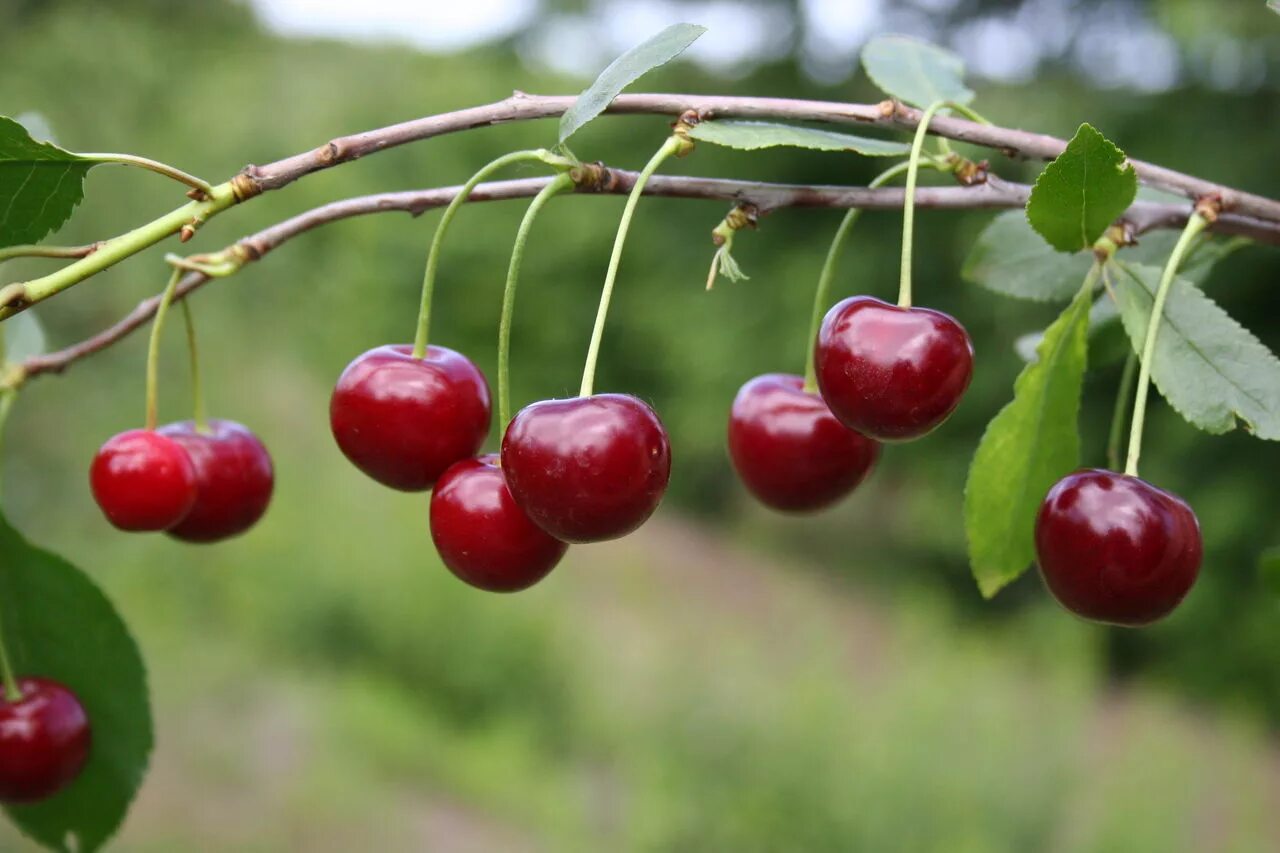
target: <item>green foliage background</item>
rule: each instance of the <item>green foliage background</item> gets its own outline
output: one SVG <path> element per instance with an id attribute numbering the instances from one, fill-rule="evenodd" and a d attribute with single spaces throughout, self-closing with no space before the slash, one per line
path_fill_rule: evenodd
<path id="1" fill-rule="evenodd" d="M 1239 433 L 1206 437 L 1157 402 L 1149 420 L 1143 473 L 1197 507 L 1208 549 L 1200 584 L 1173 619 L 1140 633 L 1081 625 L 1055 608 L 1032 573 L 983 604 L 965 562 L 960 499 L 968 460 L 987 421 L 1011 397 L 1017 336 L 1046 326 L 1057 309 L 1003 299 L 960 281 L 961 260 L 991 213 L 919 215 L 916 298 L 962 318 L 979 352 L 973 387 L 948 426 L 919 443 L 888 449 L 874 478 L 851 501 L 817 519 L 780 519 L 753 507 L 733 479 L 723 448 L 724 417 L 737 386 L 758 372 L 801 369 L 811 290 L 838 212 L 775 213 L 734 246 L 751 280 L 702 291 L 721 203 L 650 200 L 641 205 L 622 268 L 596 386 L 649 398 L 670 427 L 676 459 L 671 494 L 655 532 L 615 546 L 580 549 L 545 585 L 523 597 L 491 598 L 460 587 L 437 565 L 427 533 L 425 499 L 391 494 L 360 477 L 333 448 L 326 421 L 327 390 L 348 359 L 374 344 L 410 338 L 430 220 L 385 213 L 305 236 L 196 298 L 212 412 L 252 425 L 276 454 L 279 490 L 268 520 L 247 538 L 212 549 L 112 533 L 90 502 L 84 471 L 98 443 L 141 419 L 144 342 L 140 336 L 23 393 L 7 441 L 5 508 L 23 533 L 85 567 L 123 609 L 152 668 L 159 727 L 157 763 L 120 849 L 348 849 L 357 842 L 397 850 L 471 831 L 487 849 L 1046 849 L 1198 849 L 1205 819 L 1218 849 L 1265 849 L 1276 839 L 1272 729 L 1280 719 L 1277 599 L 1257 578 L 1257 554 L 1276 544 L 1277 448 Z M 529 91 L 579 91 L 583 82 L 529 71 L 504 44 L 450 56 L 269 37 L 233 4 L 0 3 L 0 112 L 40 111 L 68 149 L 140 152 L 213 179 L 317 145 L 334 135 Z M 1156 96 L 1087 92 L 1073 78 L 1051 75 L 1023 88 L 979 87 L 978 107 L 994 120 L 1068 136 L 1086 119 L 1133 155 L 1277 197 L 1280 174 L 1269 165 L 1280 98 L 1270 89 L 1243 95 L 1187 88 Z M 540 220 L 527 253 L 512 367 L 516 402 L 574 393 L 621 198 L 558 198 Z M 189 249 L 215 249 L 287 215 L 344 195 L 456 183 L 494 155 L 554 141 L 554 121 L 494 128 L 395 150 L 308 179 L 214 220 Z M 438 342 L 469 352 L 491 377 L 501 282 L 521 203 L 465 209 L 442 258 L 435 327 Z M 40 312 L 55 345 L 97 330 L 164 285 L 163 246 L 60 297 Z M 798 182 L 866 183 L 882 162 L 793 149 L 742 153 L 706 146 L 668 171 Z M 86 201 L 57 239 L 76 243 L 119 232 L 175 205 L 174 188 L 156 176 L 103 167 L 89 175 Z M 1215 298 L 1273 348 L 1280 346 L 1277 254 L 1257 247 L 1229 256 L 1207 280 Z M 860 100 L 879 98 L 865 80 L 824 89 L 786 60 L 730 81 L 679 63 L 647 77 L 642 88 Z M 860 222 L 836 289 L 890 296 L 897 276 L 899 217 L 868 213 Z M 578 155 L 636 169 L 663 139 L 663 118 L 601 119 L 574 137 Z M 1099 465 L 1119 366 L 1086 378 L 1083 458 Z M 161 388 L 165 418 L 186 417 L 186 367 L 175 331 Z M 28 261 L 0 269 L 5 281 L 36 275 L 48 262 Z M 994 160 L 1002 176 L 1030 179 L 1036 166 Z M 1186 14 L 1167 2 L 1174 32 Z"/>

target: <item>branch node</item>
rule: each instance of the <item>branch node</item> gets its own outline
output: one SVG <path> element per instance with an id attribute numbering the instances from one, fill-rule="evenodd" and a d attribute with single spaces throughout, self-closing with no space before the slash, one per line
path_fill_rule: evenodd
<path id="1" fill-rule="evenodd" d="M 1217 193 L 1213 193 L 1196 199 L 1194 210 L 1211 225 L 1216 222 L 1224 207 L 1224 201 L 1222 195 Z"/>
<path id="2" fill-rule="evenodd" d="M 877 105 L 880 115 L 885 119 L 890 119 L 895 117 L 898 113 L 901 103 L 894 99 L 887 99 L 882 101 Z"/>
<path id="3" fill-rule="evenodd" d="M 0 289 L 0 309 L 4 309 L 14 313 L 20 312 L 31 304 L 31 301 L 24 282 L 18 282 L 9 284 Z"/>
<path id="4" fill-rule="evenodd" d="M 234 197 L 237 203 L 245 201 L 262 193 L 262 188 L 253 174 L 254 166 L 248 166 L 230 180 Z"/>

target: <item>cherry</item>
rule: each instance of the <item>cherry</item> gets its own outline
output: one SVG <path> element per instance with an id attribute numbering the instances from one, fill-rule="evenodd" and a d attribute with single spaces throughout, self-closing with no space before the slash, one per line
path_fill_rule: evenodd
<path id="1" fill-rule="evenodd" d="M 192 508 L 196 499 L 196 470 L 186 450 L 174 440 L 155 431 L 138 429 L 117 434 L 104 443 L 95 456 L 90 469 L 90 484 L 95 499 L 110 522 L 119 529 L 130 531 L 153 531 L 167 529 L 180 522 Z"/>
<path id="2" fill-rule="evenodd" d="M 618 538 L 638 528 L 657 508 L 668 484 L 671 463 L 669 437 L 654 410 L 631 395 L 602 394 L 585 397 L 537 402 L 519 411 L 507 429 L 501 447 L 501 465 L 514 500 L 539 527 L 561 541 L 579 543 Z"/>
<path id="3" fill-rule="evenodd" d="M 31 677 L 18 680 L 21 699 L 12 702 L 0 696 L 0 800 L 9 803 L 29 803 L 45 799 L 62 789 L 77 777 L 87 760 L 92 738 L 88 718 L 77 697 L 66 687 L 50 679 Z"/>
<path id="4" fill-rule="evenodd" d="M 233 421 L 210 419 L 207 433 L 198 430 L 193 422 L 185 421 L 164 426 L 158 431 L 184 447 L 195 467 L 196 497 L 193 507 L 178 524 L 168 529 L 168 535 L 190 542 L 210 542 L 233 537 L 247 530 L 264 514 L 271 498 L 274 483 L 272 461 L 265 446 L 249 429 Z"/>
<path id="5" fill-rule="evenodd" d="M 438 480 L 430 500 L 430 528 L 433 541 L 446 566 L 461 580 L 480 589 L 496 592 L 513 592 L 532 586 L 548 574 L 560 561 L 568 547 L 533 523 L 512 497 L 495 453 L 454 463 Z"/>
<path id="6" fill-rule="evenodd" d="M 879 455 L 879 443 L 841 425 L 818 394 L 803 390 L 803 378 L 787 374 L 765 374 L 748 381 L 739 391 L 732 405 L 728 431 L 729 452 L 734 466 L 747 488 L 766 505 L 782 511 L 812 511 L 832 504 L 854 489 L 868 474 Z"/>
<path id="7" fill-rule="evenodd" d="M 428 490 L 449 465 L 476 454 L 487 436 L 490 422 L 490 393 L 483 375 L 469 359 L 450 349 L 431 345 L 422 359 L 414 359 L 409 345 L 386 345 L 369 350 L 352 361 L 338 379 L 330 404 L 331 429 L 341 450 L 359 469 L 382 484 L 404 491 Z"/>
<path id="8" fill-rule="evenodd" d="M 972 377 L 973 349 L 968 333 L 952 316 L 927 308 L 904 308 L 867 296 L 855 296 L 836 303 L 824 318 L 815 348 L 815 361 L 820 392 L 835 416 L 848 427 L 880 441 L 901 441 L 922 437 L 943 422 L 957 406 Z"/>
<path id="9" fill-rule="evenodd" d="M 1084 618 L 1121 625 L 1136 626 L 1151 623 L 1169 614 L 1181 601 L 1196 581 L 1202 556 L 1202 540 L 1196 515 L 1182 499 L 1137 478 L 1100 469 L 1076 471 L 1056 483 L 1043 501 L 1036 522 L 1036 549 L 1042 574 L 1051 592 L 1063 606 Z"/>

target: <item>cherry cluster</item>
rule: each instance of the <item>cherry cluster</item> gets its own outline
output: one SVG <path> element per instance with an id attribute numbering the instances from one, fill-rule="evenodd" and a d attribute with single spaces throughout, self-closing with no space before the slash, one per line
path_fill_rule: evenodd
<path id="1" fill-rule="evenodd" d="M 609 394 L 536 402 L 518 412 L 506 429 L 499 454 L 478 455 L 489 430 L 491 411 L 488 382 L 468 358 L 448 348 L 432 345 L 417 359 L 408 345 L 374 348 L 353 360 L 338 378 L 330 403 L 330 423 L 337 444 L 351 462 L 376 481 L 402 491 L 432 491 L 428 518 L 433 541 L 445 565 L 460 579 L 480 589 L 504 593 L 525 589 L 543 579 L 559 562 L 570 544 L 604 541 L 624 536 L 641 526 L 658 507 L 670 477 L 670 446 L 666 430 L 651 407 L 631 395 Z"/>

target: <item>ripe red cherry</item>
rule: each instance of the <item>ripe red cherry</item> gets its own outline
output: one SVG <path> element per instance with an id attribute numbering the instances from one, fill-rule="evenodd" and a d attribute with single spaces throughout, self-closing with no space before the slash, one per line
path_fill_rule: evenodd
<path id="1" fill-rule="evenodd" d="M 210 419 L 207 432 L 200 432 L 192 421 L 185 421 L 164 426 L 159 431 L 185 448 L 195 468 L 196 499 L 191 509 L 181 521 L 166 532 L 173 537 L 190 542 L 211 542 L 235 536 L 250 528 L 265 512 L 270 500 L 274 483 L 272 461 L 265 446 L 249 429 L 233 421 Z"/>
<path id="2" fill-rule="evenodd" d="M 66 687 L 50 679 L 32 677 L 18 680 L 22 697 L 14 702 L 0 697 L 0 800 L 9 803 L 29 803 L 45 799 L 62 789 L 77 777 L 87 760 L 91 743 L 91 733 L 88 718 L 77 697 Z"/>
<path id="3" fill-rule="evenodd" d="M 667 433 L 653 409 L 631 395 L 602 394 L 593 396 L 537 402 L 520 411 L 508 427 L 502 443 L 501 464 L 514 500 L 538 526 L 561 541 L 580 543 L 617 538 L 635 530 L 655 511 L 665 491 L 670 475 L 670 447 Z"/>
<path id="4" fill-rule="evenodd" d="M 187 451 L 172 439 L 151 430 L 131 430 L 112 436 L 97 452 L 90 468 L 90 486 L 95 499 L 109 521 L 119 529 L 130 531 L 154 531 L 167 529 L 182 521 L 196 501 L 196 471 Z"/>
<path id="5" fill-rule="evenodd" d="M 382 484 L 404 491 L 428 490 L 450 465 L 477 452 L 487 436 L 490 420 L 490 397 L 487 383 L 478 368 L 467 357 L 445 347 L 429 346 L 423 359 L 414 359 L 409 345 L 388 345 L 369 350 L 352 361 L 338 379 L 330 404 L 331 430 L 341 450 L 359 469 Z"/>
<path id="6" fill-rule="evenodd" d="M 901 441 L 922 437 L 943 422 L 957 406 L 973 374 L 973 348 L 966 330 L 948 314 L 925 308 L 904 308 L 870 297 L 857 295 L 835 304 L 824 318 L 814 352 L 821 395 L 837 418 L 848 427 L 880 441 Z"/>
<path id="7" fill-rule="evenodd" d="M 739 391 L 732 405 L 728 433 L 729 452 L 734 466 L 747 488 L 764 504 L 783 511 L 812 511 L 832 504 L 855 488 L 869 473 L 879 455 L 879 443 L 841 425 L 818 394 L 804 391 L 802 377 L 786 374 L 765 374 L 748 381 Z"/>
<path id="8" fill-rule="evenodd" d="M 532 522 L 511 496 L 495 453 L 454 463 L 438 480 L 430 500 L 430 528 L 433 541 L 446 566 L 461 580 L 480 589 L 496 592 L 510 592 L 525 589 L 543 578 L 559 563 L 568 546 L 545 532 Z"/>
<path id="9" fill-rule="evenodd" d="M 1036 548 L 1041 572 L 1051 592 L 1063 606 L 1084 618 L 1121 625 L 1136 626 L 1151 623 L 1167 615 L 1181 602 L 1197 578 L 1202 555 L 1202 539 L 1196 515 L 1182 499 L 1134 477 L 1093 469 L 1072 473 L 1054 485 L 1041 505 L 1036 524 Z"/>

